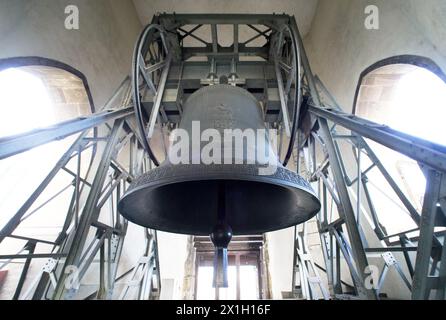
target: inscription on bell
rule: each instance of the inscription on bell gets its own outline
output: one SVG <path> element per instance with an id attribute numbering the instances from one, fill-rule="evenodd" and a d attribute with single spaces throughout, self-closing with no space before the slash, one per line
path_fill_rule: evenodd
<path id="1" fill-rule="evenodd" d="M 224 104 L 220 104 L 215 107 L 215 117 L 218 118 L 214 120 L 214 128 L 218 130 L 230 129 L 234 127 L 234 121 L 233 114 L 232 110 L 226 105 Z"/>

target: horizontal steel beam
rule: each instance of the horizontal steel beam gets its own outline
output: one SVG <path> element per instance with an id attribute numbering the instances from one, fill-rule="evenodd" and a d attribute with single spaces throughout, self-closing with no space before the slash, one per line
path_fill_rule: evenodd
<path id="1" fill-rule="evenodd" d="M 417 247 L 382 247 L 380 248 L 367 248 L 364 250 L 368 253 L 377 253 L 396 252 L 413 252 L 417 251 Z"/>
<path id="2" fill-rule="evenodd" d="M 46 254 L 22 254 L 4 255 L 0 255 L 0 260 L 9 260 L 26 259 L 30 258 L 35 259 L 39 259 L 52 258 L 56 259 L 58 258 L 62 258 L 67 256 L 66 254 L 52 253 L 48 253 Z"/>
<path id="3" fill-rule="evenodd" d="M 239 56 L 254 56 L 267 57 L 269 51 L 267 47 L 247 47 L 239 43 L 238 52 L 234 52 L 234 46 L 232 45 L 229 47 L 224 47 L 218 46 L 218 52 L 214 51 L 212 45 L 208 45 L 205 47 L 186 47 L 182 49 L 183 55 L 186 59 L 190 57 L 197 56 L 208 56 L 216 58 L 225 58 Z"/>
<path id="4" fill-rule="evenodd" d="M 309 111 L 314 115 L 331 121 L 352 131 L 392 149 L 428 166 L 442 172 L 446 172 L 446 147 L 432 143 L 428 141 L 399 132 L 384 125 L 380 125 L 376 123 L 348 114 L 330 109 L 325 109 L 314 106 L 309 106 Z"/>
<path id="5" fill-rule="evenodd" d="M 255 245 L 251 244 L 233 244 L 235 245 L 230 245 L 228 248 L 228 252 L 253 251 L 259 250 L 262 245 L 262 244 Z M 195 248 L 197 252 L 215 252 L 215 248 L 213 244 L 204 244 L 202 245 L 197 245 Z"/>
<path id="6" fill-rule="evenodd" d="M 9 235 L 8 238 L 11 238 L 19 240 L 27 241 L 33 243 L 41 243 L 51 245 L 55 245 L 55 242 L 39 239 L 27 237 L 15 235 Z"/>
<path id="7" fill-rule="evenodd" d="M 46 128 L 38 129 L 22 134 L 4 138 L 0 138 L 0 160 L 4 159 L 56 140 L 61 140 L 69 136 L 95 127 L 104 123 L 131 115 L 134 111 L 133 107 L 124 108 L 124 109 L 105 111 L 89 116 L 77 118 L 69 121 L 62 122 Z"/>
<path id="8" fill-rule="evenodd" d="M 234 236 L 231 241 L 231 243 L 244 242 L 242 243 L 253 242 L 264 242 L 263 235 L 258 235 L 260 236 Z M 207 243 L 212 243 L 210 237 L 206 236 L 195 236 L 194 238 L 194 242 Z"/>
<path id="9" fill-rule="evenodd" d="M 275 15 L 277 14 L 161 14 L 159 17 L 160 20 L 167 19 L 172 20 L 183 25 L 190 24 L 263 24 L 267 22 L 278 22 L 287 23 L 290 19 L 290 15 L 281 14 Z"/>

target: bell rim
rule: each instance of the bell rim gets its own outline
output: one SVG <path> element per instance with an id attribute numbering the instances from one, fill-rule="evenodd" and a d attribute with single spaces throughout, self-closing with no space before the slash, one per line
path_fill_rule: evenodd
<path id="1" fill-rule="evenodd" d="M 121 200 L 133 193 L 146 188 L 150 185 L 150 188 L 174 184 L 180 182 L 187 182 L 217 180 L 242 181 L 247 181 L 264 182 L 266 180 L 275 185 L 285 187 L 290 187 L 291 189 L 297 189 L 308 192 L 310 194 L 320 203 L 318 197 L 309 183 L 300 175 L 288 169 L 278 166 L 275 174 L 269 175 L 254 175 L 246 171 L 246 173 L 240 172 L 235 173 L 224 171 L 212 173 L 212 167 L 217 168 L 226 166 L 234 168 L 234 166 L 246 168 L 250 166 L 259 169 L 264 167 L 260 165 L 225 165 L 227 164 L 217 165 L 191 164 L 193 165 L 183 165 L 187 167 L 195 167 L 206 168 L 208 172 L 201 172 L 198 174 L 187 174 L 173 175 L 150 181 L 142 182 L 140 186 L 132 187 L 133 184 L 136 184 L 147 176 L 147 175 L 155 173 L 161 169 L 170 169 L 173 171 L 182 165 L 175 165 L 161 166 L 150 171 L 136 178 L 124 195 Z M 285 172 L 289 175 L 290 174 L 298 178 L 295 183 L 283 177 L 277 177 L 276 175 L 277 171 Z"/>
<path id="2" fill-rule="evenodd" d="M 132 222 L 132 215 L 125 213 L 122 209 L 123 204 L 129 197 L 134 196 L 139 192 L 145 190 L 149 192 L 157 188 L 182 183 L 205 181 L 243 181 L 274 185 L 281 188 L 285 188 L 294 193 L 304 192 L 313 205 L 314 210 L 308 211 L 307 216 L 311 218 L 304 221 L 311 220 L 320 210 L 321 204 L 318 198 L 310 184 L 306 180 L 296 173 L 282 167 L 277 167 L 278 170 L 299 178 L 298 180 L 301 184 L 284 179 L 280 179 L 275 175 L 253 175 L 248 173 L 242 174 L 238 172 L 236 173 L 226 171 L 217 173 L 209 172 L 212 165 L 202 165 L 187 165 L 190 171 L 190 175 L 168 175 L 165 177 L 144 183 L 126 192 L 119 202 L 118 207 L 119 212 L 128 220 Z M 165 232 L 192 235 L 209 235 L 204 232 L 197 232 L 191 233 L 186 230 L 182 231 L 180 229 L 166 228 L 144 225 L 146 227 Z M 264 233 L 285 229 L 299 224 L 304 222 L 298 222 L 269 228 L 262 231 Z M 204 171 L 200 171 L 198 174 L 193 170 L 194 166 L 209 169 Z M 245 235 L 252 234 L 252 232 L 236 232 L 237 235 Z M 143 179 L 146 174 L 163 168 L 162 166 L 139 177 L 138 179 Z M 174 170 L 176 166 L 170 164 L 164 168 Z M 259 165 L 250 165 L 257 169 L 263 167 Z M 235 165 L 246 169 L 246 165 Z M 235 166 L 233 165 L 219 165 L 222 166 Z"/>

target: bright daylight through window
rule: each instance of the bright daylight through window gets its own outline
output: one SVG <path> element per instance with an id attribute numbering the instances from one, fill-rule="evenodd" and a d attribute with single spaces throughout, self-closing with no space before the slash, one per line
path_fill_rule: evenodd
<path id="1" fill-rule="evenodd" d="M 54 122 L 54 116 L 52 112 L 52 102 L 41 79 L 30 73 L 17 69 L 8 69 L 0 73 L 0 96 L 2 103 L 0 122 L 0 137 L 9 136 L 31 130 L 40 127 L 44 127 Z"/>
<path id="2" fill-rule="evenodd" d="M 446 114 L 446 83 L 431 71 L 417 66 L 402 64 L 395 64 L 378 68 L 367 75 L 363 80 L 356 110 L 357 115 L 380 124 L 384 124 L 396 130 L 442 145 L 446 145 L 446 133 L 444 125 L 444 121 Z M 409 199 L 417 209 L 421 211 L 426 184 L 426 180 L 418 164 L 413 160 L 374 142 L 368 141 L 382 161 L 386 168 L 401 188 L 409 195 Z M 371 194 L 383 200 L 376 203 L 378 217 L 388 232 L 400 232 L 410 230 L 416 227 L 406 211 L 398 201 L 377 169 L 373 169 L 368 175 Z M 362 165 L 364 170 L 370 166 L 371 162 L 363 161 Z M 395 213 L 390 215 L 389 211 Z"/>
<path id="3" fill-rule="evenodd" d="M 76 76 L 62 69 L 43 66 L 26 66 L 0 71 L 0 139 L 42 128 L 90 113 L 91 109 L 86 91 L 82 80 Z M 42 145 L 26 152 L 4 159 L 0 164 L 0 193 L 4 196 L 0 197 L 0 230 L 4 227 L 23 205 L 29 196 L 33 193 L 78 135 L 74 135 L 67 138 Z M 60 212 L 66 212 L 70 199 L 70 193 L 73 188 L 73 176 L 66 172 L 57 177 L 42 194 L 41 199 L 35 203 L 21 219 L 21 223 L 13 234 L 25 237 L 36 237 L 45 241 L 55 241 L 59 234 L 64 221 L 64 215 Z M 13 254 L 21 251 L 24 245 L 23 241 L 11 238 L 6 238 L 0 254 Z M 1 270 L 9 273 L 8 279 L 14 279 L 20 276 L 22 264 L 10 264 Z M 43 252 L 50 249 L 40 244 L 36 249 L 36 253 Z M 73 167 L 71 162 L 66 168 Z M 89 161 L 87 155 L 83 161 Z M 6 282 L 3 286 L 8 286 L 10 282 Z M 9 297 L 0 295 L 0 299 Z M 44 201 L 52 199 L 48 203 Z"/>

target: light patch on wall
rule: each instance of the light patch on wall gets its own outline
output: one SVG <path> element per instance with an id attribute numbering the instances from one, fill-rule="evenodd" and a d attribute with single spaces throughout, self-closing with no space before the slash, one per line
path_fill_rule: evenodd
<path id="1" fill-rule="evenodd" d="M 1 114 L 0 121 L 0 137 L 8 136 L 20 133 L 41 127 L 45 127 L 55 121 L 51 111 L 52 104 L 42 80 L 30 73 L 16 69 L 8 69 L 0 73 L 0 94 L 1 100 L 0 110 Z"/>
<path id="2" fill-rule="evenodd" d="M 397 84 L 392 114 L 387 117 L 389 125 L 397 130 L 440 144 L 446 145 L 446 133 L 444 129 L 444 120 L 446 117 L 446 83 L 433 73 L 425 69 L 416 67 L 416 69 L 406 74 Z"/>

